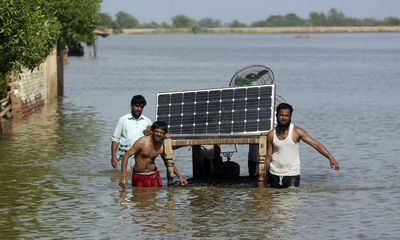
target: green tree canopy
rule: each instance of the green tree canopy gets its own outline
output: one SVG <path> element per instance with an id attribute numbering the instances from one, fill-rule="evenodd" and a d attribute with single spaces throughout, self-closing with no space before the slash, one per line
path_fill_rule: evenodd
<path id="1" fill-rule="evenodd" d="M 56 19 L 48 14 L 48 12 L 42 7 L 43 0 L 0 0 L 0 72 L 4 75 L 15 70 L 20 70 L 22 66 L 32 70 L 40 65 L 54 49 L 56 43 L 60 33 L 60 25 Z"/>
<path id="2" fill-rule="evenodd" d="M 107 13 L 100 13 L 99 18 L 100 18 L 99 21 L 98 26 L 106 28 L 112 28 L 113 26 L 113 20 L 111 16 Z"/>
<path id="3" fill-rule="evenodd" d="M 325 14 L 324 13 L 312 12 L 309 14 L 310 22 L 311 20 L 311 25 L 316 26 L 323 26 L 327 25 L 327 18 Z"/>
<path id="4" fill-rule="evenodd" d="M 45 3 L 45 7 L 48 11 L 48 13 L 56 17 L 61 25 L 61 35 L 59 39 L 59 47 L 64 47 L 65 45 L 74 44 L 78 42 L 85 42 L 89 44 L 93 42 L 95 38 L 94 31 L 100 19 L 99 14 L 101 0 L 47 0 Z"/>
<path id="5" fill-rule="evenodd" d="M 242 23 L 237 20 L 233 20 L 228 26 L 233 28 L 246 27 L 246 24 Z"/>
<path id="6" fill-rule="evenodd" d="M 221 20 L 218 20 L 207 17 L 202 19 L 197 22 L 200 27 L 212 28 L 215 27 L 221 27 L 222 25 Z"/>
<path id="7" fill-rule="evenodd" d="M 133 16 L 125 12 L 121 11 L 119 11 L 116 15 L 116 22 L 120 28 L 135 28 L 139 26 L 140 24 L 140 22 Z"/>
<path id="8" fill-rule="evenodd" d="M 395 17 L 387 17 L 384 21 L 371 18 L 365 18 L 363 19 L 346 17 L 343 13 L 332 7 L 327 13 L 320 12 L 312 12 L 309 14 L 309 18 L 304 19 L 299 17 L 295 14 L 291 13 L 284 15 L 273 15 L 264 20 L 262 20 L 251 23 L 250 27 L 285 27 L 306 26 L 304 27 L 313 26 L 383 26 L 381 25 L 390 26 L 400 26 L 400 19 Z M 183 14 L 172 17 L 172 27 L 176 28 L 189 28 L 196 29 L 218 27 L 226 26 L 231 27 L 247 27 L 247 25 L 236 20 L 233 21 L 227 24 L 223 24 L 220 22 L 222 21 L 207 17 L 197 21 Z M 158 27 L 167 28 L 171 27 L 166 21 L 159 24 L 155 22 L 139 24 L 139 21 L 127 13 L 125 13 L 121 15 L 120 19 L 130 18 L 134 18 L 134 20 L 131 19 L 134 23 L 129 26 L 129 28 L 160 28 Z M 114 30 L 121 28 L 120 22 L 114 21 L 112 25 Z"/>
<path id="9" fill-rule="evenodd" d="M 343 26 L 347 25 L 346 22 L 346 16 L 341 12 L 334 8 L 333 8 L 329 10 L 327 18 L 330 26 Z"/>
<path id="10" fill-rule="evenodd" d="M 177 15 L 172 18 L 172 27 L 177 28 L 190 28 L 196 25 L 196 21 L 184 15 Z"/>
<path id="11" fill-rule="evenodd" d="M 384 21 L 384 25 L 393 26 L 399 26 L 400 24 L 400 19 L 395 17 L 387 17 L 389 18 L 385 18 Z"/>

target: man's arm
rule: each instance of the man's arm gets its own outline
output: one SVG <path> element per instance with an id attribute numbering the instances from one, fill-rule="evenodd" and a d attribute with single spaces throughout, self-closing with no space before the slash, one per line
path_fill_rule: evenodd
<path id="1" fill-rule="evenodd" d="M 270 163 L 272 162 L 273 144 L 273 131 L 275 130 L 271 130 L 267 135 L 267 150 L 265 166 L 265 180 L 267 183 L 269 172 Z"/>
<path id="2" fill-rule="evenodd" d="M 186 179 L 182 176 L 178 170 L 175 165 L 175 163 L 172 163 L 173 167 L 174 174 L 178 177 L 181 184 L 182 185 L 186 185 L 188 183 Z M 163 153 L 161 156 L 166 167 L 167 167 L 167 162 L 165 157 Z"/>
<path id="3" fill-rule="evenodd" d="M 324 146 L 319 142 L 311 137 L 305 130 L 301 128 L 296 126 L 295 129 L 297 135 L 298 133 L 299 138 L 311 146 L 315 149 L 322 155 L 329 159 L 330 163 L 330 167 L 338 172 L 340 169 L 339 163 L 336 160 Z"/>
<path id="4" fill-rule="evenodd" d="M 188 183 L 186 179 L 182 176 L 176 167 L 174 163 L 173 164 L 174 174 L 178 177 L 181 184 L 182 185 L 186 185 Z"/>
<path id="5" fill-rule="evenodd" d="M 267 135 L 267 145 L 265 163 L 265 169 L 264 173 L 258 173 L 260 174 L 264 174 L 264 183 L 257 183 L 257 186 L 260 187 L 264 187 L 266 184 L 268 179 L 268 175 L 269 171 L 270 163 L 272 160 L 272 141 L 273 135 L 271 130 Z"/>
<path id="6" fill-rule="evenodd" d="M 142 148 L 143 143 L 139 138 L 134 144 L 124 155 L 122 158 L 121 169 L 121 174 L 119 184 L 120 187 L 124 188 L 128 186 L 128 181 L 126 176 L 126 172 L 128 160 L 132 155 L 136 154 L 137 151 Z"/>
<path id="7" fill-rule="evenodd" d="M 119 144 L 117 142 L 113 141 L 111 143 L 111 164 L 113 168 L 116 168 L 118 164 L 118 160 L 116 155 L 118 147 Z"/>
<path id="8" fill-rule="evenodd" d="M 111 164 L 113 168 L 116 168 L 118 164 L 117 154 L 117 150 L 119 145 L 119 143 L 122 133 L 122 131 L 123 125 L 121 117 L 118 121 L 117 125 L 111 138 Z"/>

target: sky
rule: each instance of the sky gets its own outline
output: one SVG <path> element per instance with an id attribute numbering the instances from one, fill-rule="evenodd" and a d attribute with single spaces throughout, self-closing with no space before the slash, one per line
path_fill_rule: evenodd
<path id="1" fill-rule="evenodd" d="M 244 23 L 249 24 L 253 22 L 266 19 L 272 15 L 285 15 L 289 13 L 294 13 L 303 18 L 308 18 L 309 13 L 313 11 L 327 13 L 331 8 L 335 8 L 343 13 L 348 17 L 364 18 L 371 17 L 381 20 L 387 17 L 391 16 L 400 18 L 400 0 L 102 0 L 101 12 L 105 12 L 114 17 L 118 11 L 124 11 L 135 17 L 142 23 L 149 23 L 152 21 L 159 23 L 165 22 L 171 23 L 171 18 L 181 13 L 191 18 L 197 20 L 207 17 L 220 20 L 224 23 L 229 23 L 235 20 Z"/>

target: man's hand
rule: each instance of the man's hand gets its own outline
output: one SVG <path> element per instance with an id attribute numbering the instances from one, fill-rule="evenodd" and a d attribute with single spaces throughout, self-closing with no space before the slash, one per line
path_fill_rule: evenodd
<path id="1" fill-rule="evenodd" d="M 179 180 L 182 186 L 189 184 L 188 183 L 186 179 L 182 177 L 180 177 Z"/>
<path id="2" fill-rule="evenodd" d="M 127 181 L 126 177 L 122 177 L 122 175 L 119 182 L 119 186 L 122 188 L 126 188 L 128 185 L 128 179 Z"/>
<path id="3" fill-rule="evenodd" d="M 330 167 L 334 170 L 339 171 L 340 169 L 339 163 L 333 158 L 330 162 Z"/>
<path id="4" fill-rule="evenodd" d="M 118 161 L 116 157 L 116 156 L 113 155 L 111 159 L 111 164 L 113 168 L 116 168 L 118 165 Z"/>
<path id="5" fill-rule="evenodd" d="M 149 125 L 143 132 L 144 135 L 147 136 L 151 135 L 152 133 L 152 131 Z"/>

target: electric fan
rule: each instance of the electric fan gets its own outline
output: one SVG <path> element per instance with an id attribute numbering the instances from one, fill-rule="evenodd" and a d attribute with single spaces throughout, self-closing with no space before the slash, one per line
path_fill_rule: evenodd
<path id="1" fill-rule="evenodd" d="M 271 69 L 263 65 L 251 65 L 243 68 L 234 74 L 234 75 L 231 80 L 229 85 L 230 87 L 251 86 L 270 84 L 274 83 L 274 75 Z"/>

